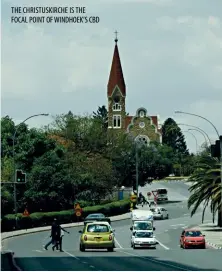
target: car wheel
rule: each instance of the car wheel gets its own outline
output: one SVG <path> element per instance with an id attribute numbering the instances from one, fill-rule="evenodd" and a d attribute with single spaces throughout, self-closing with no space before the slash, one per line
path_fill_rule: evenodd
<path id="1" fill-rule="evenodd" d="M 113 246 L 112 248 L 107 248 L 108 253 L 109 252 L 113 252 L 114 250 Z"/>
<path id="2" fill-rule="evenodd" d="M 164 218 L 163 214 L 161 217 L 161 220 L 165 219 Z"/>
<path id="3" fill-rule="evenodd" d="M 203 245 L 202 249 L 206 249 L 206 245 Z"/>
<path id="4" fill-rule="evenodd" d="M 167 214 L 166 219 L 169 219 L 169 214 Z"/>
<path id="5" fill-rule="evenodd" d="M 133 244 L 133 249 L 136 249 L 135 244 Z"/>
<path id="6" fill-rule="evenodd" d="M 80 251 L 83 252 L 85 251 L 85 247 L 84 246 L 80 244 Z"/>

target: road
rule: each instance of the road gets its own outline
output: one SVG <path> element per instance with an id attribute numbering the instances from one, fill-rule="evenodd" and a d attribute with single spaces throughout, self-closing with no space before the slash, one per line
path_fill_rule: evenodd
<path id="1" fill-rule="evenodd" d="M 168 189 L 170 202 L 160 206 L 165 206 L 169 212 L 170 216 L 168 220 L 155 221 L 155 225 L 156 229 L 155 234 L 159 244 L 156 250 L 146 249 L 137 249 L 135 250 L 130 247 L 130 220 L 124 220 L 111 223 L 115 230 L 116 244 L 117 247 L 114 252 L 109 252 L 101 250 L 96 252 L 96 250 L 83 252 L 79 251 L 79 231 L 81 227 L 69 229 L 70 234 L 64 236 L 63 247 L 64 252 L 53 252 L 50 247 L 48 251 L 43 250 L 43 246 L 49 238 L 49 232 L 36 233 L 17 237 L 7 240 L 6 248 L 15 251 L 16 261 L 21 270 L 32 271 L 61 271 L 138 271 L 158 271 L 162 270 L 169 271 L 198 271 L 203 270 L 207 271 L 212 270 L 212 271 L 221 270 L 221 250 L 217 250 L 209 248 L 205 250 L 184 250 L 179 248 L 179 237 L 184 227 L 199 225 L 201 218 L 201 210 L 192 218 L 190 218 L 186 203 L 187 197 L 189 196 L 188 187 L 181 182 L 164 183 L 159 183 L 151 186 L 152 189 L 159 187 Z M 139 189 L 144 192 L 150 190 L 150 186 Z M 205 218 L 210 221 L 209 213 Z"/>

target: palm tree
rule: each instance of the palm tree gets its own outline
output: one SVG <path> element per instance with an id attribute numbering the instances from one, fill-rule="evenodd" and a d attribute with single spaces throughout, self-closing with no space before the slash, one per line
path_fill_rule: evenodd
<path id="1" fill-rule="evenodd" d="M 216 158 L 212 158 L 206 151 L 198 158 L 195 169 L 196 168 L 194 172 L 189 179 L 188 182 L 192 181 L 193 183 L 189 190 L 192 193 L 188 200 L 188 208 L 191 209 L 191 216 L 193 216 L 197 210 L 200 205 L 203 204 L 202 221 L 203 223 L 206 208 L 210 205 L 211 210 L 213 217 L 213 222 L 215 217 L 216 212 L 218 211 L 218 225 L 222 227 L 221 209 L 222 211 L 221 194 L 221 189 L 222 191 L 220 173 L 221 173 L 220 164 L 219 160 Z"/>

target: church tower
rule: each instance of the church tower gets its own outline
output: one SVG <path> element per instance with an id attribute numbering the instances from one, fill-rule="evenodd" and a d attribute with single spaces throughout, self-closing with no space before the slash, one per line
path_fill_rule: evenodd
<path id="1" fill-rule="evenodd" d="M 112 63 L 107 87 L 108 107 L 108 128 L 119 129 L 125 129 L 125 117 L 126 115 L 125 108 L 126 88 L 124 79 L 122 69 L 117 43 L 118 41 L 117 36 L 117 32 L 115 32 L 116 34 L 115 45 Z"/>

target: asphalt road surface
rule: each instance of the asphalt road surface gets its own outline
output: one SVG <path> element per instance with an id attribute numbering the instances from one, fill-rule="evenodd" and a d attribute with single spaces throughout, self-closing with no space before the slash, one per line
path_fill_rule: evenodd
<path id="1" fill-rule="evenodd" d="M 169 271 L 210 271 L 220 271 L 222 267 L 222 260 L 221 262 L 222 251 L 209 248 L 205 249 L 196 249 L 184 250 L 179 247 L 179 237 L 184 227 L 199 225 L 201 218 L 201 210 L 191 219 L 187 207 L 186 200 L 189 195 L 188 186 L 180 182 L 171 183 L 160 183 L 145 187 L 140 189 L 142 192 L 159 187 L 168 189 L 170 202 L 166 204 L 161 204 L 161 206 L 165 206 L 169 212 L 170 218 L 166 220 L 155 221 L 155 225 L 156 229 L 155 234 L 159 244 L 156 249 L 132 249 L 130 246 L 130 220 L 124 220 L 111 223 L 115 230 L 116 248 L 114 252 L 108 252 L 105 250 L 91 250 L 84 252 L 79 252 L 79 239 L 80 235 L 78 232 L 82 227 L 69 228 L 70 234 L 65 234 L 63 241 L 63 252 L 52 251 L 50 246 L 46 252 L 43 248 L 44 244 L 49 240 L 50 231 L 19 236 L 7 240 L 5 244 L 5 249 L 9 249 L 15 252 L 16 260 L 17 265 L 23 270 L 30 271 L 92 271 L 158 271 L 162 270 Z M 205 221 L 210 221 L 211 217 L 207 213 Z"/>

